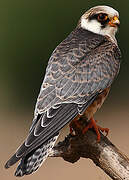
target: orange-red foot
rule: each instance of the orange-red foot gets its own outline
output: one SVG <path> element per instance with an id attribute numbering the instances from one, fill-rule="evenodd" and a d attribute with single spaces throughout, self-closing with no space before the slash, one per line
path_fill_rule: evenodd
<path id="1" fill-rule="evenodd" d="M 94 128 L 95 131 L 97 135 L 97 142 L 100 142 L 100 132 L 99 131 L 105 132 L 107 137 L 109 130 L 108 128 L 103 128 L 97 125 L 95 120 L 92 118 L 91 117 L 90 122 L 83 130 L 82 133 L 84 134 L 89 130 L 87 129 Z"/>

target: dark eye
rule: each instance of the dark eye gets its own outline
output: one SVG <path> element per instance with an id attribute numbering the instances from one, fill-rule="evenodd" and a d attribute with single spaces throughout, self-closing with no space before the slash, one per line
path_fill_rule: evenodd
<path id="1" fill-rule="evenodd" d="M 97 15 L 99 16 L 97 18 L 99 22 L 106 21 L 108 18 L 107 14 L 101 13 Z"/>

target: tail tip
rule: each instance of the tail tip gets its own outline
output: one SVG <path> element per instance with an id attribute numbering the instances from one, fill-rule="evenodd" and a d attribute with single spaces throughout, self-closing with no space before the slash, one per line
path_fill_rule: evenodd
<path id="1" fill-rule="evenodd" d="M 9 162 L 7 162 L 4 167 L 6 168 L 4 169 L 8 169 L 10 167 Z"/>

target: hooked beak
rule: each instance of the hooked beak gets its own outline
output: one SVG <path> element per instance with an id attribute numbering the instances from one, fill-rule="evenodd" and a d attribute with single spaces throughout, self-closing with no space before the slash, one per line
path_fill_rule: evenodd
<path id="1" fill-rule="evenodd" d="M 108 24 L 113 27 L 116 27 L 120 25 L 120 21 L 118 17 L 116 16 L 114 16 L 109 22 Z"/>

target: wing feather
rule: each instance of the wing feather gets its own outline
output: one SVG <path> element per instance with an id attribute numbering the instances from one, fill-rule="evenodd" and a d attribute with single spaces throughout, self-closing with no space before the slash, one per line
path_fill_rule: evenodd
<path id="1" fill-rule="evenodd" d="M 35 109 L 34 120 L 31 127 L 30 132 L 25 142 L 21 146 L 13 157 L 7 162 L 6 167 L 12 165 L 22 157 L 23 157 L 34 149 L 40 145 L 44 143 L 55 135 L 69 122 L 76 117 L 79 113 L 82 114 L 85 109 L 91 104 L 99 93 L 103 90 L 111 85 L 114 79 L 118 72 L 120 63 L 119 61 L 120 57 L 120 52 L 117 46 L 103 36 L 92 33 L 88 31 L 82 29 L 76 28 L 54 51 L 48 63 L 48 66 L 46 70 L 46 74 L 42 85 Z"/>
<path id="2" fill-rule="evenodd" d="M 43 109 L 46 102 L 51 105 L 47 107 L 45 117 L 44 115 L 41 123 L 45 125 L 42 128 L 40 120 L 38 121 L 33 132 L 29 135 L 26 141 L 26 146 L 36 144 L 34 143 L 41 140 L 40 135 L 42 138 L 42 142 L 46 142 L 47 138 L 53 136 L 55 132 L 59 131 L 63 126 L 73 119 L 78 113 L 82 113 L 87 106 L 91 103 L 91 99 L 97 94 L 106 88 L 110 86 L 119 68 L 119 61 L 116 62 L 113 53 L 113 44 L 106 39 L 101 37 L 97 44 L 94 44 L 95 47 L 90 51 L 86 49 L 80 52 L 79 44 L 75 49 L 71 48 L 73 53 L 71 59 L 71 51 L 67 49 L 62 49 L 64 48 L 63 44 L 60 44 L 59 49 L 57 46 L 57 51 L 58 53 L 60 48 L 61 52 L 61 55 L 56 56 L 56 49 L 54 52 L 53 56 L 56 60 L 58 68 L 52 68 L 56 75 L 57 70 L 59 70 L 61 75 L 60 77 L 58 76 L 55 77 L 56 81 L 54 86 L 54 92 L 53 96 L 49 94 L 50 97 L 46 98 L 46 101 L 42 100 L 42 107 L 37 101 L 37 109 Z M 52 109 L 56 103 L 51 103 L 54 96 L 59 98 L 58 103 L 62 105 L 54 111 L 54 115 L 49 113 Z M 49 67 L 47 70 L 48 74 L 50 74 L 49 69 L 53 63 L 52 58 L 49 63 Z M 44 97 L 44 91 L 42 91 L 39 96 Z M 86 45 L 86 41 L 81 42 L 81 46 L 84 42 Z M 113 74 L 108 72 L 112 70 Z M 81 73 L 80 69 L 84 69 Z M 104 50 L 106 45 L 106 51 Z M 101 54 L 99 53 L 101 48 Z M 66 47 L 66 43 L 64 41 L 65 45 Z M 63 56 L 63 58 L 60 57 Z M 110 62 L 113 61 L 113 63 Z M 47 77 L 47 72 L 46 75 Z"/>

